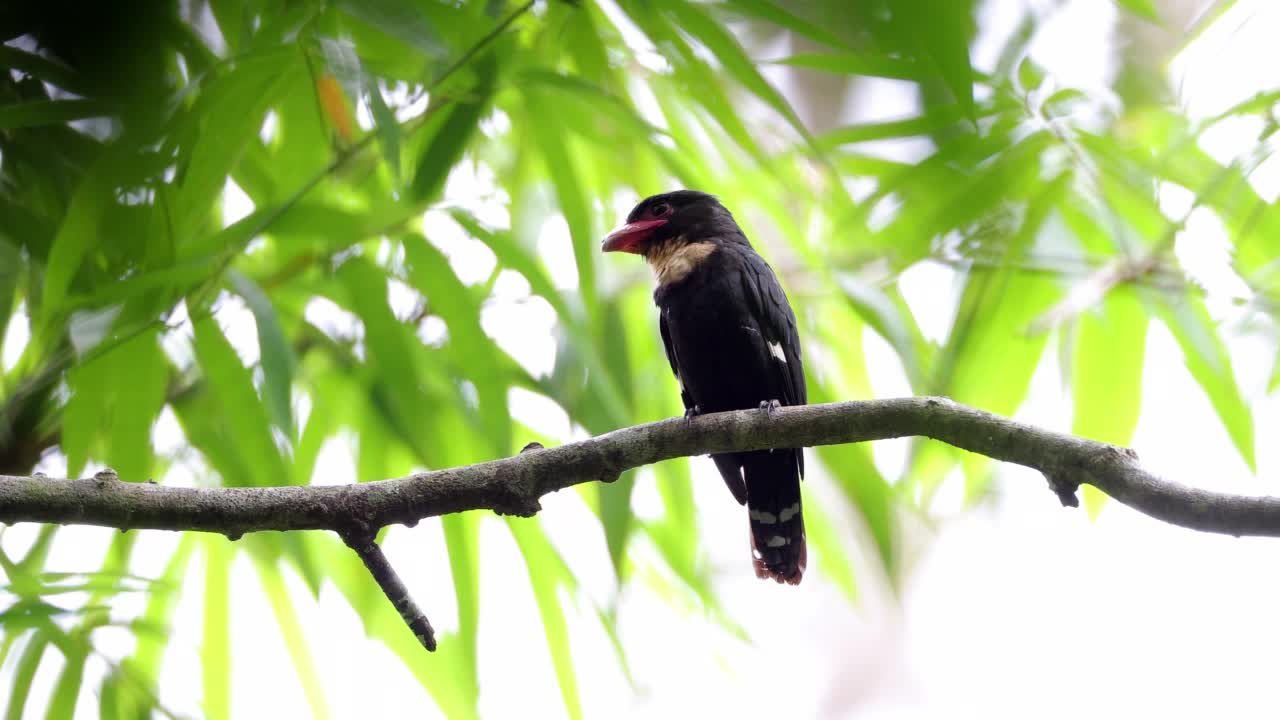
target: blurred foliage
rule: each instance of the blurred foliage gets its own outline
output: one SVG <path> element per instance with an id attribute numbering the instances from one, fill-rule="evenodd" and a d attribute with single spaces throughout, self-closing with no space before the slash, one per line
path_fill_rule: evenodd
<path id="1" fill-rule="evenodd" d="M 1112 96 L 1061 86 L 1025 56 L 1036 22 L 1030 14 L 986 73 L 969 65 L 979 8 L 945 0 L 450 2 L 431 0 L 215 0 L 183 4 L 151 0 L 145 13 L 102 2 L 80 24 L 63 21 L 83 3 L 18 3 L 0 16 L 0 333 L 24 343 L 0 377 L 0 473 L 29 474 L 40 462 L 63 457 L 71 476 L 103 463 L 136 482 L 184 467 L 203 485 L 308 484 L 326 473 L 316 459 L 329 439 L 354 440 L 359 481 L 507 456 L 545 431 L 512 419 L 512 389 L 547 397 L 589 434 L 676 414 L 679 401 L 657 338 L 646 276 L 599 262 L 596 241 L 632 199 L 680 185 L 714 191 L 735 211 L 784 278 L 802 322 L 814 402 L 870 395 L 862 338 L 869 329 L 889 343 L 915 393 L 939 393 L 1003 414 L 1018 410 L 1052 335 L 1058 337 L 1074 405 L 1073 432 L 1125 444 L 1137 425 L 1147 327 L 1166 325 L 1246 463 L 1254 464 L 1253 419 L 1216 321 L 1172 250 L 1187 217 L 1161 211 L 1159 189 L 1178 186 L 1221 222 L 1232 245 L 1232 266 L 1248 290 L 1237 305 L 1272 328 L 1280 290 L 1280 210 L 1251 188 L 1249 175 L 1268 156 L 1279 90 L 1270 90 L 1209 121 L 1193 122 L 1157 94 Z M 104 718 L 168 714 L 156 698 L 168 622 L 194 557 L 204 559 L 203 710 L 210 718 L 230 715 L 229 566 L 238 553 L 250 555 L 314 715 L 325 715 L 325 699 L 282 570 L 289 566 L 314 594 L 330 583 L 452 718 L 477 714 L 480 516 L 443 520 L 460 622 L 430 662 L 342 543 L 319 533 L 246 538 L 183 537 L 159 578 L 130 575 L 133 537 L 118 536 L 98 573 L 68 575 L 46 565 L 52 527 L 20 558 L 0 557 L 6 581 L 0 661 L 12 669 L 7 717 L 22 715 L 36 670 L 55 651 L 62 659 L 47 717 L 71 717 L 80 698 L 96 696 Z M 630 510 L 635 477 L 579 490 L 599 518 L 620 588 L 650 561 L 631 551 L 640 537 L 657 550 L 670 585 L 724 624 L 700 538 L 686 462 L 653 468 L 664 514 L 641 521 Z M 898 572 L 896 516 L 927 502 L 947 474 L 962 469 L 971 499 L 983 497 L 989 463 L 936 444 L 918 443 L 903 477 L 883 477 L 865 444 L 816 450 L 836 492 L 863 521 L 888 576 Z M 537 519 L 506 521 L 525 562 L 568 715 L 582 716 L 564 614 L 578 582 Z M 793 105 L 777 84 L 780 71 L 847 91 L 869 77 L 905 82 L 917 92 L 918 113 L 897 119 L 841 126 L 834 101 Z M 514 278 L 555 313 L 555 365 L 545 373 L 506 349 L 480 320 Z M 940 342 L 925 336 L 898 282 L 903 273 L 925 262 L 955 269 L 950 328 Z M 828 511 L 814 504 L 811 533 L 820 569 L 854 596 L 858 571 Z M 1197 143 L 1214 125 L 1244 116 L 1264 121 L 1256 152 L 1223 165 Z M 136 648 L 87 695 L 80 692 L 96 629 L 112 624 L 136 635 Z M 485 278 L 462 273 L 445 236 L 484 246 L 495 262 Z M 124 621 L 105 610 L 118 594 L 140 592 L 148 598 L 140 615 Z M 906 140 L 927 148 L 914 163 L 888 158 L 875 143 Z M 152 441 L 163 412 L 183 439 L 174 449 Z M 571 251 L 555 256 L 539 244 L 545 228 L 559 228 Z M 1153 0 L 1118 3 L 1141 22 L 1160 19 Z M 749 50 L 782 36 L 795 52 L 767 58 Z M 257 337 L 232 336 L 231 313 L 251 315 Z M 612 634 L 615 608 L 598 608 Z"/>

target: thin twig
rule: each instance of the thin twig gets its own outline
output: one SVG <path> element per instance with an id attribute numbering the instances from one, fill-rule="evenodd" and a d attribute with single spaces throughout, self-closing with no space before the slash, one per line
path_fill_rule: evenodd
<path id="1" fill-rule="evenodd" d="M 421 644 L 429 651 L 435 651 L 437 646 L 433 628 L 425 615 L 412 599 L 408 590 L 386 558 L 373 533 L 365 531 L 341 531 L 340 534 L 346 544 L 356 552 L 388 599 Z"/>

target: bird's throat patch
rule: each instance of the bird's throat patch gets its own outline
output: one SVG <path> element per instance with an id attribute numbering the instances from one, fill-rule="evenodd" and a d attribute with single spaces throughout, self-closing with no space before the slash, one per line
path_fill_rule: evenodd
<path id="1" fill-rule="evenodd" d="M 696 267 L 716 250 L 715 244 L 708 241 L 686 243 L 683 238 L 679 237 L 651 249 L 645 256 L 657 279 L 659 285 L 667 285 L 681 281 Z"/>

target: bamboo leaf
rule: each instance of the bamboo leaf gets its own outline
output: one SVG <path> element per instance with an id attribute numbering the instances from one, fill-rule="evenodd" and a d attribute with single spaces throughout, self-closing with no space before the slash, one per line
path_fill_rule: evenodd
<path id="1" fill-rule="evenodd" d="M 970 14 L 972 5 L 948 0 L 901 0 L 892 10 L 891 21 L 896 31 L 910 42 L 921 55 L 929 60 L 953 96 L 971 120 L 975 120 L 973 90 L 973 72 L 968 55 L 968 33 L 973 23 Z"/>
<path id="2" fill-rule="evenodd" d="M 820 572 L 833 580 L 850 602 L 858 602 L 859 592 L 853 561 L 846 549 L 847 541 L 833 519 L 820 502 L 804 502 L 804 521 L 806 538 L 816 552 L 818 560 L 816 564 Z"/>
<path id="3" fill-rule="evenodd" d="M 1117 0 L 1118 4 L 1131 13 L 1139 17 L 1154 22 L 1160 22 L 1159 14 L 1152 0 Z"/>
<path id="4" fill-rule="evenodd" d="M 467 94 L 467 99 L 456 101 L 443 110 L 444 117 L 435 127 L 419 157 L 409 194 L 413 201 L 420 203 L 434 200 L 441 191 L 449 172 L 462 156 L 470 139 L 474 135 L 480 118 L 487 108 L 495 87 L 498 64 L 492 50 L 479 55 L 471 66 L 476 75 L 476 82 Z"/>
<path id="5" fill-rule="evenodd" d="M 247 540 L 264 592 L 268 599 L 298 679 L 313 717 L 322 720 L 329 717 L 325 694 L 312 658 L 313 654 L 306 641 L 306 636 L 299 621 L 287 588 L 280 573 L 279 567 L 271 561 L 272 552 L 260 545 L 256 535 Z"/>
<path id="6" fill-rule="evenodd" d="M 48 646 L 48 641 L 41 633 L 36 632 L 31 635 L 25 648 L 19 656 L 13 672 L 13 679 L 10 688 L 5 720 L 22 720 L 34 677 Z"/>
<path id="7" fill-rule="evenodd" d="M 1142 393 L 1142 375 L 1149 317 L 1131 288 L 1121 288 L 1110 293 L 1098 311 L 1082 313 L 1076 322 L 1072 352 L 1071 382 L 1073 405 L 1072 434 L 1124 447 L 1129 443 L 1139 418 Z M 1086 507 L 1095 517 L 1105 498 L 1101 493 L 1085 490 Z"/>
<path id="8" fill-rule="evenodd" d="M 7 45 L 0 45 L 0 67 L 27 73 L 44 81 L 76 94 L 85 95 L 89 93 L 83 79 L 76 70 L 57 60 Z"/>
<path id="9" fill-rule="evenodd" d="M 207 716 L 216 720 L 231 717 L 231 661 L 230 570 L 234 556 L 233 547 L 227 539 L 220 536 L 204 537 L 205 559 L 203 638 L 201 646 L 201 662 L 203 687 L 202 706 Z"/>
<path id="10" fill-rule="evenodd" d="M 512 451 L 512 430 L 507 398 L 508 379 L 499 360 L 504 353 L 485 333 L 480 323 L 481 307 L 472 294 L 452 271 L 446 257 L 423 237 L 415 233 L 403 237 L 409 279 L 428 301 L 435 314 L 444 319 L 449 331 L 448 344 L 457 374 L 475 384 L 480 415 L 485 429 L 484 436 L 490 440 L 493 453 L 504 455 Z"/>
<path id="11" fill-rule="evenodd" d="M 807 135 L 804 125 L 781 93 L 761 75 L 754 61 L 749 57 L 735 38 L 723 25 L 717 22 L 704 10 L 704 6 L 683 0 L 668 0 L 658 5 L 668 10 L 676 27 L 694 37 L 711 51 L 730 76 L 788 121 L 803 136 Z"/>
<path id="12" fill-rule="evenodd" d="M 542 153 L 555 189 L 560 208 L 569 227 L 575 260 L 579 276 L 579 284 L 589 308 L 594 305 L 595 283 L 596 235 L 592 232 L 591 211 L 567 138 L 557 137 L 556 128 L 550 124 L 534 123 L 532 127 L 533 137 Z M 547 117 L 554 113 L 552 103 L 534 93 L 528 96 L 530 117 Z"/>
<path id="13" fill-rule="evenodd" d="M 194 138 L 179 190 L 175 197 L 172 222 L 174 234 L 183 245 L 196 239 L 214 203 L 220 196 L 228 175 L 236 165 L 249 142 L 257 136 L 267 110 L 290 83 L 303 79 L 301 56 L 295 47 L 281 46 L 241 55 L 227 70 L 211 80 L 203 89 L 190 113 L 191 127 L 186 129 Z"/>
<path id="14" fill-rule="evenodd" d="M 525 559 L 555 672 L 559 683 L 567 714 L 575 720 L 583 717 L 576 676 L 572 660 L 566 619 L 560 598 L 561 590 L 574 586 L 572 577 L 536 520 L 508 518 L 507 523 Z"/>
<path id="15" fill-rule="evenodd" d="M 478 656 L 477 648 L 480 605 L 479 573 L 480 569 L 480 518 L 471 513 L 444 517 L 442 522 L 454 586 L 459 623 L 458 635 L 452 640 L 458 644 L 454 661 L 450 663 L 453 676 L 448 686 L 436 685 L 431 690 L 448 714 L 455 717 L 478 717 L 479 687 Z"/>
<path id="16" fill-rule="evenodd" d="M 2 345 L 12 313 L 17 306 L 18 294 L 18 285 L 24 270 L 24 263 L 20 263 L 20 253 L 19 246 L 12 244 L 4 235 L 4 231 L 0 229 L 0 345 Z M 0 390 L 4 389 L 0 380 Z"/>
<path id="17" fill-rule="evenodd" d="M 255 318 L 260 354 L 260 361 L 264 375 L 264 390 L 265 400 L 276 425 L 291 439 L 294 434 L 291 397 L 292 380 L 295 361 L 292 349 L 278 320 L 274 306 L 268 296 L 250 279 L 233 269 L 229 271 L 228 277 L 236 291 L 245 301 Z"/>
<path id="18" fill-rule="evenodd" d="M 405 0 L 339 0 L 335 5 L 340 9 L 430 57 L 441 57 L 446 54 L 449 48 L 437 31 L 435 23 L 419 4 Z"/>
<path id="19" fill-rule="evenodd" d="M 99 223 L 111 200 L 118 152 L 104 152 L 77 187 L 54 238 L 45 269 L 41 306 L 43 318 L 52 318 L 59 309 L 71 288 L 72 281 L 85 258 L 99 237 Z"/>
<path id="20" fill-rule="evenodd" d="M 191 413 L 179 413 L 187 427 L 203 431 L 203 437 L 210 440 L 222 438 L 223 447 L 229 451 L 211 457 L 223 475 L 223 482 L 232 485 L 267 485 L 280 484 L 290 477 L 271 433 L 267 410 L 255 390 L 249 369 L 245 367 L 214 319 L 207 316 L 195 321 L 195 352 L 210 388 L 204 397 L 219 410 L 217 425 L 212 425 Z"/>
<path id="21" fill-rule="evenodd" d="M 771 63 L 820 71 L 838 75 L 877 77 L 904 80 L 920 80 L 924 75 L 924 70 L 916 63 L 903 59 L 880 55 L 846 53 L 798 53 L 770 61 Z"/>
<path id="22" fill-rule="evenodd" d="M 790 12 L 785 5 L 767 0 L 731 0 L 726 4 L 729 9 L 750 17 L 756 18 L 791 31 L 801 36 L 836 49 L 846 49 L 849 45 L 827 29 Z"/>
<path id="23" fill-rule="evenodd" d="M 384 157 L 388 164 L 393 178 L 398 187 L 401 177 L 401 127 L 395 116 L 387 105 L 375 80 L 369 79 L 366 83 L 365 92 L 373 118 L 376 124 Z"/>
<path id="24" fill-rule="evenodd" d="M 1157 310 L 1160 318 L 1175 336 L 1183 352 L 1184 360 L 1193 377 L 1205 392 L 1242 458 L 1252 471 L 1257 472 L 1253 418 L 1251 411 L 1237 383 L 1229 354 L 1201 298 L 1188 294 L 1172 302 L 1161 303 Z"/>
<path id="25" fill-rule="evenodd" d="M 81 688 L 84 678 L 85 667 L 89 652 L 89 647 L 86 639 L 80 635 L 70 636 L 64 635 L 59 647 L 64 656 L 64 665 L 51 693 L 51 699 L 45 714 L 46 720 L 71 720 L 75 717 Z M 54 627 L 53 632 L 62 632 Z"/>
<path id="26" fill-rule="evenodd" d="M 14 130 L 23 128 L 52 126 L 89 118 L 110 116 L 115 113 L 113 107 L 99 100 L 56 100 L 34 101 L 0 104 L 0 130 Z"/>

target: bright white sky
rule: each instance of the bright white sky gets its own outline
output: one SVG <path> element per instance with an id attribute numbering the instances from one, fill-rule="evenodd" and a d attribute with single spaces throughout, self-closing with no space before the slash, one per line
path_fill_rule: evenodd
<path id="1" fill-rule="evenodd" d="M 935 510 L 936 530 L 910 529 L 907 579 L 898 600 L 870 571 L 859 572 L 864 603 L 852 608 L 823 574 L 821 557 L 799 589 L 760 583 L 750 571 L 744 520 L 706 460 L 692 460 L 704 545 L 720 573 L 720 596 L 755 643 L 742 644 L 689 608 L 673 608 L 653 582 L 636 582 L 621 599 L 622 638 L 631 655 L 639 692 L 629 690 L 589 604 L 580 600 L 571 626 L 581 689 L 588 717 L 721 716 L 872 718 L 1270 717 L 1274 715 L 1274 658 L 1280 639 L 1280 574 L 1272 572 L 1280 541 L 1215 537 L 1167 527 L 1113 504 L 1094 522 L 1060 506 L 1036 473 L 1007 466 L 989 507 L 961 514 L 945 491 Z M 1266 440 L 1280 431 L 1280 407 L 1263 393 L 1276 348 L 1256 335 L 1231 338 L 1232 359 L 1256 413 L 1260 476 L 1251 477 L 1189 373 L 1169 332 L 1154 324 L 1149 337 L 1143 414 L 1134 444 L 1147 466 L 1185 483 L 1247 493 L 1273 493 L 1280 473 L 1280 458 Z M 483 532 L 481 671 L 483 712 L 491 717 L 558 716 L 564 713 L 518 550 L 500 524 L 490 521 Z M 329 588 L 312 604 L 297 578 L 288 578 L 334 717 L 415 716 L 433 705 L 395 657 L 370 639 L 338 593 Z M 1280 87 L 1280 5 L 1269 0 L 1243 0 L 1173 64 L 1180 99 L 1196 117 L 1208 116 L 1265 88 Z M 1110 35 L 1117 13 L 1110 1 L 1073 0 L 1051 13 L 1053 2 L 994 0 L 974 55 L 978 64 L 989 67 L 1000 39 L 1029 7 L 1052 17 L 1033 44 L 1033 54 L 1064 86 L 1102 87 L 1113 68 Z M 248 718 L 302 715 L 307 707 L 251 564 L 243 557 L 233 569 L 234 716 Z M 413 529 L 395 527 L 385 544 L 393 562 L 439 631 L 457 623 L 439 523 L 428 521 Z M 482 318 L 485 329 L 532 370 L 551 368 L 553 311 L 510 274 Z M 567 491 L 544 499 L 544 516 L 591 599 L 605 598 L 609 588 L 608 560 L 601 531 L 576 494 Z M 202 564 L 197 559 L 179 610 L 164 679 L 164 702 L 175 711 L 199 715 Z M 1178 241 L 1178 252 L 1194 260 L 1214 299 L 1231 295 L 1234 285 L 1214 223 L 1195 221 Z M 1020 418 L 1054 429 L 1069 430 L 1070 409 L 1051 346 Z M 947 268 L 925 265 L 906 274 L 903 288 L 925 327 L 945 327 Z M 495 258 L 440 216 L 428 215 L 428 229 L 464 279 L 486 277 Z M 49 567 L 92 570 L 110 531 L 70 527 L 60 532 Z M 907 394 L 907 384 L 888 345 L 869 333 L 867 345 L 877 397 Z M 513 393 L 513 413 L 564 441 L 575 435 L 561 410 L 526 393 Z M 505 225 L 505 209 L 492 198 L 480 199 L 490 179 L 460 171 L 449 182 L 448 196 Z M 220 319 L 248 362 L 257 356 L 251 315 L 231 303 Z M 1234 157 L 1252 144 L 1257 128 L 1231 127 L 1205 142 L 1218 158 Z M 325 482 L 347 482 L 355 475 L 349 446 L 335 441 L 321 459 Z M 176 535 L 146 532 L 140 574 L 158 574 Z M 538 243 L 548 258 L 571 258 L 564 222 L 547 224 Z M 887 85 L 873 96 L 878 117 L 910 113 L 909 96 Z M 1273 160 L 1255 174 L 1255 187 L 1269 199 L 1280 193 L 1280 167 Z M 24 324 L 14 321 L 4 344 L 3 363 L 10 368 L 26 339 Z M 20 525 L 4 534 L 3 545 L 10 553 L 28 544 L 34 528 Z M 319 303 L 307 313 L 330 325 L 352 322 L 334 307 Z M 61 663 L 46 663 L 36 678 L 36 698 L 50 691 Z M 112 658 L 127 655 L 132 641 L 121 632 L 101 639 Z M 876 457 L 889 469 L 901 461 L 902 444 L 882 443 Z M 833 493 L 819 472 L 805 487 L 809 504 Z M 636 505 L 640 513 L 657 501 L 642 474 Z M 157 443 L 172 444 L 176 424 L 167 416 L 157 427 Z M 121 616 L 139 612 L 143 599 L 126 597 L 114 611 Z M 232 192 L 228 214 L 248 212 L 243 196 Z M 606 272 L 631 272 L 627 258 L 609 259 Z M 91 662 L 86 688 L 95 686 L 102 666 Z M 850 518 L 847 539 L 867 547 Z M 555 279 L 565 289 L 577 287 L 570 272 Z M 7 686 L 16 652 L 0 671 Z M 166 482 L 193 482 L 190 470 Z"/>

